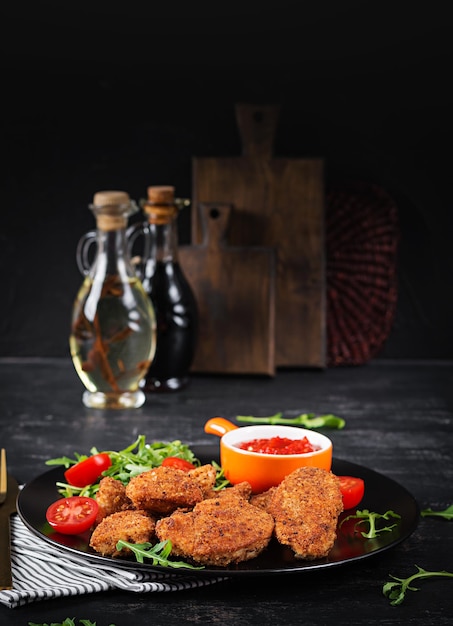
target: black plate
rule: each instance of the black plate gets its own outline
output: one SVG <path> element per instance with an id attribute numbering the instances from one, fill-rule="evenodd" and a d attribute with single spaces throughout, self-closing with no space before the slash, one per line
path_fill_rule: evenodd
<path id="1" fill-rule="evenodd" d="M 289 549 L 272 540 L 267 549 L 255 559 L 226 567 L 207 567 L 202 570 L 192 571 L 198 575 L 217 574 L 223 572 L 233 575 L 250 575 L 298 572 L 333 567 L 370 557 L 395 546 L 407 538 L 416 528 L 419 517 L 419 507 L 411 494 L 395 481 L 365 467 L 342 460 L 334 459 L 332 471 L 338 475 L 350 475 L 363 478 L 365 482 L 365 495 L 358 508 L 383 514 L 390 509 L 400 515 L 401 519 L 392 519 L 385 525 L 398 524 L 391 532 L 385 532 L 374 539 L 366 539 L 354 532 L 351 525 L 345 524 L 339 530 L 334 546 L 326 558 L 312 561 L 297 560 Z M 89 546 L 89 533 L 77 536 L 67 536 L 55 533 L 46 521 L 45 513 L 49 505 L 60 497 L 55 484 L 63 479 L 63 468 L 57 467 L 39 476 L 24 486 L 18 498 L 17 508 L 19 516 L 30 531 L 39 537 L 70 552 L 84 556 L 90 561 L 106 563 L 114 563 L 118 566 L 130 567 L 132 563 L 138 568 L 148 570 L 161 570 L 164 568 L 144 563 L 140 564 L 130 560 L 102 556 L 94 552 Z M 190 446 L 196 456 L 205 464 L 218 459 L 218 445 Z M 187 574 L 187 570 L 171 569 L 172 574 Z M 339 522 L 345 517 L 355 511 L 345 511 L 340 515 Z"/>

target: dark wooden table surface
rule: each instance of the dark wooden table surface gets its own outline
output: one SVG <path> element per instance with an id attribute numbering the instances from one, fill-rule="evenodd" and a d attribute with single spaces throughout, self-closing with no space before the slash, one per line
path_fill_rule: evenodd
<path id="1" fill-rule="evenodd" d="M 7 449 L 10 471 L 22 483 L 49 469 L 44 464 L 48 458 L 76 452 L 87 453 L 93 445 L 101 449 L 119 449 L 134 441 L 138 434 L 145 434 L 148 440 L 180 439 L 190 444 L 213 443 L 213 438 L 202 431 L 205 420 L 217 414 L 232 419 L 239 414 L 268 415 L 281 410 L 295 416 L 298 412 L 334 413 L 346 419 L 345 430 L 328 432 L 334 443 L 334 457 L 364 465 L 397 481 L 413 494 L 421 508 L 442 509 L 453 503 L 453 362 L 430 362 L 376 361 L 360 368 L 331 369 L 324 371 L 279 371 L 275 379 L 249 377 L 194 377 L 189 388 L 175 395 L 151 395 L 142 409 L 109 413 L 85 409 L 81 402 L 82 388 L 69 359 L 0 359 L 0 445 Z M 392 574 L 404 578 L 415 572 L 415 564 L 428 570 L 453 570 L 453 523 L 439 518 L 421 518 L 413 535 L 395 547 L 369 558 L 336 568 L 292 574 L 239 578 L 205 588 L 183 592 L 144 594 L 114 592 L 44 601 L 11 610 L 0 604 L 0 625 L 26 626 L 30 622 L 58 622 L 67 617 L 97 621 L 97 626 L 116 625 L 222 624 L 239 623 L 243 626 L 286 624 L 345 624 L 352 625 L 395 624 L 453 625 L 453 579 L 433 578 L 416 584 L 420 591 L 408 593 L 402 605 L 393 607 L 382 593 L 382 587 Z"/>

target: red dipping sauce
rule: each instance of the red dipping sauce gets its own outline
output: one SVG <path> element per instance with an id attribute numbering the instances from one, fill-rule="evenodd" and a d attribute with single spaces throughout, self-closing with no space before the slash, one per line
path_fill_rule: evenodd
<path id="1" fill-rule="evenodd" d="M 270 438 L 257 439 L 237 444 L 240 449 L 248 451 L 266 454 L 283 455 L 303 454 L 313 452 L 320 449 L 320 447 L 310 443 L 306 436 L 304 438 L 295 440 L 278 436 Z"/>

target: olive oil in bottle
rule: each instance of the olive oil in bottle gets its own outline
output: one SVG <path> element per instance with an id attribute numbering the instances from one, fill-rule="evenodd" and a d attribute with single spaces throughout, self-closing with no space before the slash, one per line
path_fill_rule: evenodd
<path id="1" fill-rule="evenodd" d="M 76 297 L 73 308 L 71 331 L 69 343 L 74 366 L 86 389 L 83 395 L 83 403 L 90 408 L 137 408 L 145 402 L 145 396 L 140 387 L 152 360 L 156 349 L 156 326 L 154 308 L 129 258 L 126 234 L 127 218 L 139 209 L 124 192 L 107 191 L 95 194 L 93 203 L 90 207 L 96 217 L 98 231 L 85 234 L 80 241 L 77 253 L 79 266 L 85 275 L 84 281 Z M 87 266 L 87 249 L 93 243 L 97 244 L 96 255 L 92 267 Z"/>

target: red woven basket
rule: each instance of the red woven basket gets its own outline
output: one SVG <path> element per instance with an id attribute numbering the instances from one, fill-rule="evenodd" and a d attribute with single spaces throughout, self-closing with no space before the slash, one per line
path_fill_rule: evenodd
<path id="1" fill-rule="evenodd" d="M 397 300 L 397 255 L 399 234 L 397 208 L 392 198 L 377 185 L 364 183 L 349 183 L 329 189 L 326 198 L 327 314 L 327 366 L 361 365 L 378 354 L 389 335 L 394 319 Z"/>

